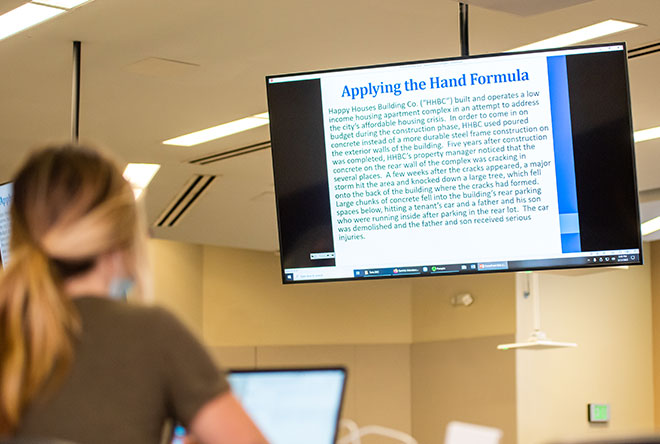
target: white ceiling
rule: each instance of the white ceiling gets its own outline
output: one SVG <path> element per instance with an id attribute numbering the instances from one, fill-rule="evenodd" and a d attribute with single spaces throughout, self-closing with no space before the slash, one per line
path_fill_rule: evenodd
<path id="1" fill-rule="evenodd" d="M 156 237 L 199 243 L 271 251 L 278 249 L 273 183 L 269 150 L 262 151 L 201 167 L 188 164 L 187 160 L 268 140 L 267 126 L 191 148 L 164 146 L 162 140 L 267 110 L 264 77 L 270 74 L 392 62 L 458 56 L 458 3 L 450 0 L 337 0 L 330 2 L 302 0 L 254 0 L 232 1 L 204 0 L 96 0 L 69 13 L 0 42 L 0 182 L 8 180 L 27 150 L 46 141 L 64 141 L 70 138 L 72 41 L 82 40 L 82 71 L 81 138 L 110 149 L 123 161 L 161 163 L 162 167 L 145 196 L 149 222 L 153 222 L 193 174 L 215 174 L 220 176 L 177 227 L 153 229 Z M 547 0 L 476 0 L 469 10 L 471 53 L 499 52 L 611 18 L 641 23 L 646 26 L 610 37 L 607 41 L 626 41 L 629 49 L 660 40 L 660 0 L 562 0 L 554 4 L 563 8 L 533 15 L 523 15 L 547 8 Z M 635 130 L 660 125 L 660 90 L 657 86 L 660 70 L 660 53 L 630 60 L 630 76 Z M 652 191 L 660 186 L 660 140 L 637 145 L 638 182 L 641 191 L 645 191 L 642 216 L 660 215 L 660 203 Z M 0 0 L 0 13 L 22 4 L 22 0 Z M 520 14 L 485 9 L 476 4 L 513 11 Z M 150 58 L 180 61 L 189 65 L 177 65 Z"/>

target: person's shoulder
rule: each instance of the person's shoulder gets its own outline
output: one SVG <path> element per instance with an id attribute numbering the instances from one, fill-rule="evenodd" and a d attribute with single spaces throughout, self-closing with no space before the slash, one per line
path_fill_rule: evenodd
<path id="1" fill-rule="evenodd" d="M 87 320 L 101 324 L 120 324 L 125 327 L 132 327 L 141 330 L 161 333 L 184 328 L 174 314 L 160 306 L 118 301 L 107 298 L 95 297 L 76 298 L 73 303 L 83 318 L 83 323 Z"/>

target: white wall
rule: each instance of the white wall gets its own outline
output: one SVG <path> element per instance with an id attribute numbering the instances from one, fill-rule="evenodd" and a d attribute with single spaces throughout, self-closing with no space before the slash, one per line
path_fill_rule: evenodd
<path id="1" fill-rule="evenodd" d="M 654 420 L 652 348 L 651 292 L 650 255 L 646 256 L 647 265 L 628 269 L 608 269 L 601 271 L 538 272 L 540 297 L 541 328 L 553 340 L 579 343 L 577 348 L 536 351 L 530 350 L 516 351 L 516 371 L 518 426 L 518 442 L 526 444 L 541 444 L 564 438 L 592 438 L 653 431 Z M 524 299 L 523 292 L 525 275 L 519 276 L 517 296 L 517 340 L 526 340 L 533 328 L 533 312 L 531 298 Z M 611 422 L 606 425 L 590 425 L 587 420 L 587 403 L 609 403 L 611 407 Z"/>
<path id="2" fill-rule="evenodd" d="M 156 303 L 170 309 L 194 332 L 201 338 L 202 334 L 202 311 L 203 246 L 165 240 L 151 239 L 148 244 L 148 251 L 153 273 L 154 298 Z"/>
<path id="3" fill-rule="evenodd" d="M 486 275 L 449 276 L 415 279 L 413 285 L 412 316 L 413 343 L 455 339 L 474 338 L 513 334 L 515 330 L 515 280 L 513 274 L 484 274 Z M 462 306 L 452 306 L 450 302 L 453 296 L 468 293 L 474 297 L 474 303 L 468 307 Z"/>
<path id="4" fill-rule="evenodd" d="M 203 299 L 204 303 L 203 319 L 204 337 L 209 346 L 276 345 L 366 344 L 410 344 L 412 335 L 411 320 L 411 283 L 405 280 L 397 282 L 387 281 L 319 283 L 282 286 L 279 259 L 271 253 L 216 247 L 204 247 Z"/>
<path id="5" fill-rule="evenodd" d="M 451 421 L 461 421 L 497 427 L 504 431 L 503 444 L 517 443 L 516 417 L 515 355 L 496 350 L 498 344 L 514 341 L 515 327 L 515 276 L 511 274 L 487 274 L 478 276 L 449 276 L 414 280 L 413 288 L 413 340 L 411 357 L 413 430 L 414 436 L 424 444 L 443 444 L 446 425 Z M 468 292 L 475 300 L 471 306 L 452 306 L 451 298 Z"/>
<path id="6" fill-rule="evenodd" d="M 651 243 L 651 264 L 652 286 L 653 331 L 653 357 L 654 379 L 655 419 L 655 426 L 656 430 L 660 430 L 660 241 Z"/>

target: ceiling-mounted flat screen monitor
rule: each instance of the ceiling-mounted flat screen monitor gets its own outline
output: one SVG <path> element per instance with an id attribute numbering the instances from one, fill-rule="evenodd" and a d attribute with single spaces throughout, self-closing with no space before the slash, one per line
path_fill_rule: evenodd
<path id="1" fill-rule="evenodd" d="M 12 183 L 0 184 L 0 266 L 4 268 L 9 260 L 9 250 L 10 228 L 10 209 L 13 187 Z"/>
<path id="2" fill-rule="evenodd" d="M 416 62 L 267 77 L 267 85 L 283 283 L 473 273 L 642 264 L 642 255 L 626 52 L 625 44 L 616 44 Z"/>

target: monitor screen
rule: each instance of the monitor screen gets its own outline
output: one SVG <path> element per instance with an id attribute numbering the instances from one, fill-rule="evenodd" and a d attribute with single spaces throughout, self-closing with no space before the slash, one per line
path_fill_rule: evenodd
<path id="1" fill-rule="evenodd" d="M 8 263 L 9 259 L 10 220 L 10 207 L 13 188 L 12 183 L 7 183 L 3 184 L 0 184 L 0 264 L 3 268 Z"/>
<path id="2" fill-rule="evenodd" d="M 343 368 L 329 369 L 261 370 L 235 371 L 231 372 L 228 377 L 232 390 L 253 420 L 271 444 L 333 444 L 336 438 L 345 382 L 346 373 Z"/>
<path id="3" fill-rule="evenodd" d="M 267 86 L 283 283 L 528 270 L 642 264 L 641 241 L 625 44 L 612 44 L 395 64 L 266 77 Z"/>

